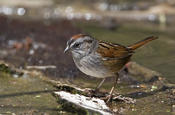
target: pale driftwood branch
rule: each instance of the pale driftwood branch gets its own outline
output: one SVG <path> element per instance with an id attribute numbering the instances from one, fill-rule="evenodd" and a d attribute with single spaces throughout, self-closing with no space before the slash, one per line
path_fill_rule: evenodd
<path id="1" fill-rule="evenodd" d="M 27 69 L 38 69 L 42 70 L 49 69 L 56 69 L 56 66 L 52 65 L 47 65 L 45 66 L 26 66 Z"/>
<path id="2" fill-rule="evenodd" d="M 91 99 L 91 97 L 87 97 L 82 95 L 76 94 L 72 94 L 68 92 L 63 91 L 59 91 L 54 93 L 59 96 L 61 98 L 68 101 L 69 102 L 70 102 L 86 109 L 87 109 L 98 112 L 104 115 L 111 115 L 112 113 L 112 112 L 103 100 L 96 98 L 92 97 Z"/>
<path id="3" fill-rule="evenodd" d="M 108 92 L 95 92 L 95 95 L 93 91 L 95 90 L 93 90 L 88 88 L 83 89 L 75 86 L 66 84 L 61 84 L 63 83 L 58 82 L 56 86 L 58 90 L 59 91 L 54 92 L 54 96 L 55 95 L 60 98 L 58 99 L 66 100 L 66 101 L 75 105 L 79 107 L 81 107 L 85 109 L 85 110 L 89 110 L 97 112 L 104 115 L 111 115 L 115 114 L 115 112 L 111 110 L 105 102 L 105 100 L 104 102 L 106 96 L 109 95 Z M 119 102 L 121 101 L 125 103 L 135 103 L 136 101 L 137 100 L 128 97 L 124 97 L 124 96 L 118 94 L 114 94 L 112 100 L 115 102 Z M 61 102 L 64 106 L 63 102 L 65 101 Z M 91 94 L 92 93 L 92 96 Z"/>

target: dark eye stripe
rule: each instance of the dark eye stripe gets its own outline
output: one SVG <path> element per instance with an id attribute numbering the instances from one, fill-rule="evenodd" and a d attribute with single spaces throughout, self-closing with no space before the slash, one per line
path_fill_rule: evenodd
<path id="1" fill-rule="evenodd" d="M 80 43 L 76 43 L 72 46 L 75 47 L 79 47 L 80 45 Z"/>

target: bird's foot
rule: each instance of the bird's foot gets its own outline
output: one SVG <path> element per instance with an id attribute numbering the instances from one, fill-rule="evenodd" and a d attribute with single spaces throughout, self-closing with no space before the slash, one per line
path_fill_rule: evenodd
<path id="1" fill-rule="evenodd" d="M 106 93 L 107 92 L 100 92 L 99 89 L 92 89 L 86 88 L 85 91 L 86 95 L 90 97 L 99 97 L 97 98 L 105 97 Z"/>
<path id="2" fill-rule="evenodd" d="M 86 87 L 85 92 L 89 97 L 94 97 L 96 93 L 96 90 L 87 88 Z"/>
<path id="3" fill-rule="evenodd" d="M 105 101 L 107 104 L 113 101 L 112 100 L 113 95 L 110 94 L 106 96 L 103 100 L 105 100 Z"/>

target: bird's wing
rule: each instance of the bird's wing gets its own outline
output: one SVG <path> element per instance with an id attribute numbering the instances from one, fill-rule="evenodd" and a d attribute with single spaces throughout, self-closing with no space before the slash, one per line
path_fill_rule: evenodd
<path id="1" fill-rule="evenodd" d="M 108 43 L 100 41 L 99 44 L 98 49 L 97 47 L 97 52 L 103 57 L 107 59 L 121 59 L 132 55 L 133 53 L 133 51 L 128 49 L 128 48 L 119 44 L 116 44 Z"/>

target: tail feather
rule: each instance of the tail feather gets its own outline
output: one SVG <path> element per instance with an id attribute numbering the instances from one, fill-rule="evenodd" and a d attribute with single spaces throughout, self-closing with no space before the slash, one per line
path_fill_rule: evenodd
<path id="1" fill-rule="evenodd" d="M 149 42 L 153 40 L 158 39 L 158 37 L 152 36 L 146 38 L 145 39 L 135 43 L 135 44 L 128 46 L 129 49 L 134 50 L 140 47 Z"/>

